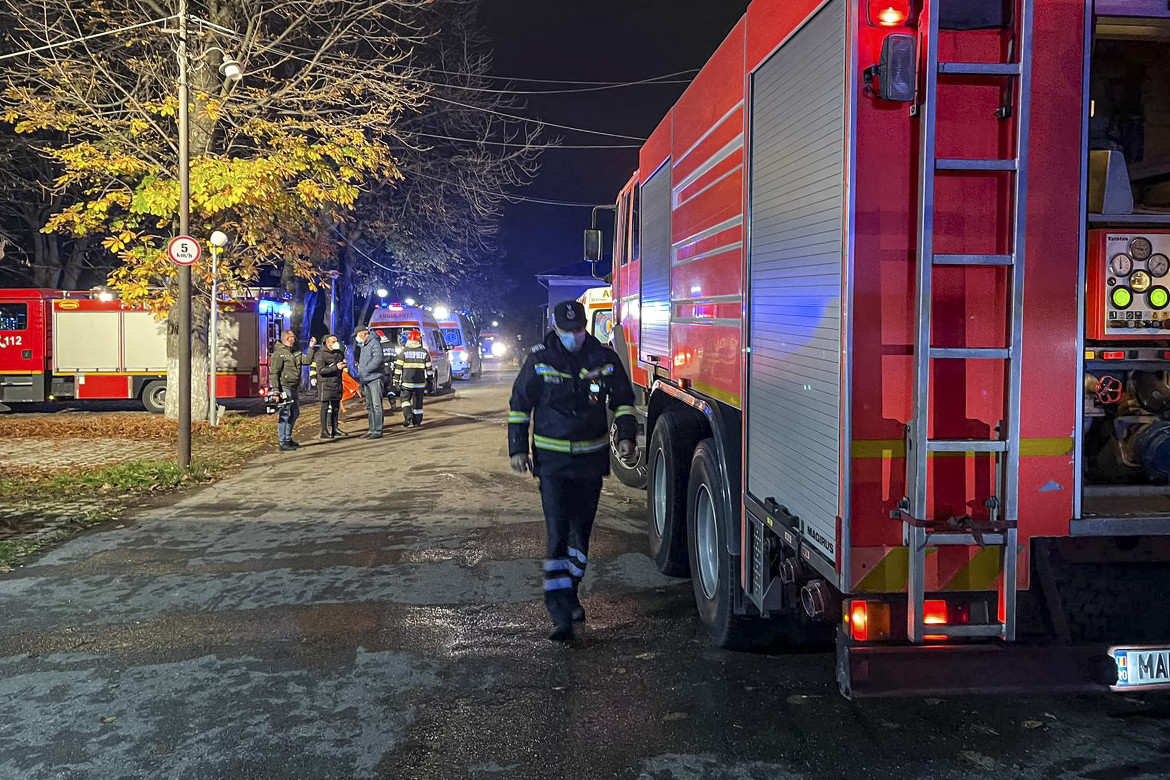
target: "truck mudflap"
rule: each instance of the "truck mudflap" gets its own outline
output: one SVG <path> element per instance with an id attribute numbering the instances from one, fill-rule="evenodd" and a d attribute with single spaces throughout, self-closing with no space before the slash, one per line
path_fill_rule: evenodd
<path id="1" fill-rule="evenodd" d="M 969 694 L 1106 692 L 1118 682 L 1117 666 L 1106 645 L 1008 644 L 996 643 L 940 645 L 850 645 L 839 633 L 837 644 L 837 679 L 842 694 L 849 698 L 908 696 L 941 696 Z"/>

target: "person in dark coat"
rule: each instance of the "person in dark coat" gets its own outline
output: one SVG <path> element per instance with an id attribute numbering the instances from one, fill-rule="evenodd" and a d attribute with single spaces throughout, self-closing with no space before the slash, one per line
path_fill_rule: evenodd
<path id="1" fill-rule="evenodd" d="M 586 620 L 577 592 L 587 567 L 590 538 L 604 476 L 608 475 L 610 441 L 607 408 L 613 415 L 619 456 L 627 462 L 635 452 L 636 423 L 633 389 L 618 355 L 587 332 L 584 307 L 573 299 L 554 306 L 554 327 L 542 342 L 531 349 L 515 381 L 509 407 L 508 444 L 512 470 L 522 473 L 530 471 L 539 478 L 547 535 L 547 556 L 544 563 L 544 591 L 546 607 L 555 627 L 549 639 L 562 642 L 573 638 L 573 623 Z"/>
<path id="2" fill-rule="evenodd" d="M 363 393 L 367 407 L 369 430 L 363 438 L 370 439 L 381 439 L 383 435 L 384 412 L 383 405 L 383 387 L 385 375 L 385 360 L 384 349 L 378 337 L 365 326 L 361 326 L 354 332 L 358 347 L 354 349 L 358 372 L 357 378 L 362 385 Z"/>
<path id="3" fill-rule="evenodd" d="M 343 393 L 343 374 L 347 366 L 343 347 L 335 335 L 329 334 L 323 338 L 323 348 L 318 350 L 315 362 L 318 380 L 318 393 L 320 404 L 321 439 L 333 439 L 343 435 L 339 428 L 340 403 Z"/>

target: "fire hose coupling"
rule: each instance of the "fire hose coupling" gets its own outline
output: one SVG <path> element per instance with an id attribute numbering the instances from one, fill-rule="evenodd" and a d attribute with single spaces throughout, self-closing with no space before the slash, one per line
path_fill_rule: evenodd
<path id="1" fill-rule="evenodd" d="M 1119 403 L 1122 399 L 1124 388 L 1122 381 L 1118 378 L 1110 375 L 1104 375 L 1096 384 L 1093 391 L 1097 399 L 1101 404 L 1110 405 Z"/>
<path id="2" fill-rule="evenodd" d="M 815 579 L 810 581 L 801 588 L 801 603 L 808 617 L 817 621 L 836 620 L 840 609 L 840 603 L 839 599 L 824 579 Z"/>

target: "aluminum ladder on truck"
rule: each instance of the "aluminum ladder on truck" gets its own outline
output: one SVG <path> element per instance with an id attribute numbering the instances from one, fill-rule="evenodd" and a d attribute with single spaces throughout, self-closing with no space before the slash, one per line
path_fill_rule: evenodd
<path id="1" fill-rule="evenodd" d="M 1011 3 L 1014 31 L 1014 62 L 978 63 L 940 62 L 938 47 L 940 0 L 926 0 L 923 11 L 928 31 L 923 43 L 924 90 L 920 116 L 921 144 L 914 373 L 912 418 L 907 428 L 907 494 L 895 515 L 904 521 L 904 535 L 909 552 L 907 632 L 911 642 L 923 643 L 925 622 L 925 572 L 928 547 L 1000 545 L 1002 580 L 1000 611 L 987 625 L 930 625 L 929 634 L 958 638 L 986 637 L 1014 641 L 1016 631 L 1018 482 L 1020 450 L 1020 410 L 1026 193 L 1029 131 L 1033 0 Z M 953 176 L 1001 172 L 1014 177 L 1008 254 L 937 254 L 934 249 L 934 206 L 936 177 L 941 170 Z M 999 267 L 1008 268 L 1007 345 L 1003 348 L 941 348 L 931 345 L 933 269 L 938 266 Z M 998 115 L 1001 120 L 1015 122 L 1015 159 L 939 159 L 936 134 L 940 75 L 1006 81 L 1006 94 L 1011 96 Z M 995 439 L 931 439 L 930 374 L 932 360 L 1004 360 L 1004 416 Z M 996 494 L 988 500 L 989 522 L 976 529 L 968 519 L 940 524 L 927 517 L 929 459 L 933 453 L 992 453 L 996 461 Z"/>

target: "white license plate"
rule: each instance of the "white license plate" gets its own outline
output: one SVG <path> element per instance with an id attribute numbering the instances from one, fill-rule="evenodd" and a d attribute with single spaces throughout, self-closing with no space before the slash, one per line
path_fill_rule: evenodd
<path id="1" fill-rule="evenodd" d="M 1118 678 L 1117 684 L 1110 687 L 1114 690 L 1144 690 L 1170 688 L 1170 647 L 1115 647 L 1110 649 L 1109 653 L 1114 659 L 1117 666 Z"/>

